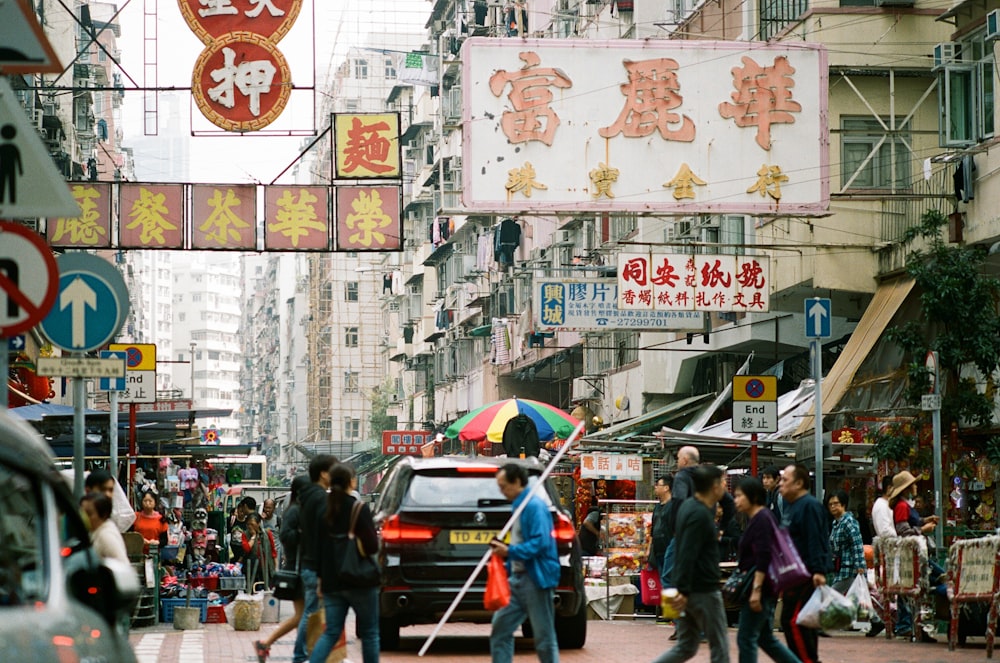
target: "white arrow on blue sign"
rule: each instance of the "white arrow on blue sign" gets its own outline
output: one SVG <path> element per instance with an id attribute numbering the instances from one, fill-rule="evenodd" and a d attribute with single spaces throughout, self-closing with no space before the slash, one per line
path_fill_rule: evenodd
<path id="1" fill-rule="evenodd" d="M 99 378 L 98 391 L 126 391 L 126 377 L 121 378 Z M 100 351 L 98 356 L 103 359 L 109 358 L 126 360 L 126 352 Z"/>
<path id="2" fill-rule="evenodd" d="M 832 304 L 830 298 L 809 298 L 805 300 L 805 334 L 807 338 L 827 338 L 831 336 Z"/>
<path id="3" fill-rule="evenodd" d="M 26 340 L 24 335 L 14 335 L 8 339 L 8 350 L 12 352 L 18 352 L 26 348 Z"/>
<path id="4" fill-rule="evenodd" d="M 67 253 L 56 259 L 59 272 L 59 291 L 55 304 L 40 324 L 41 330 L 54 345 L 66 351 L 87 352 L 104 346 L 118 333 L 128 313 L 129 307 L 128 291 L 119 271 L 110 263 L 96 256 L 83 253 Z"/>

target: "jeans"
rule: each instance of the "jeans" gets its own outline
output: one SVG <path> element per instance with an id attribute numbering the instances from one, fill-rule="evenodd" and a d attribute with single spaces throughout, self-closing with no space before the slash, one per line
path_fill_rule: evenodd
<path id="1" fill-rule="evenodd" d="M 813 582 L 807 582 L 796 587 L 786 590 L 783 595 L 783 606 L 781 618 L 781 624 L 788 647 L 803 663 L 818 663 L 818 630 L 802 626 L 796 623 L 799 613 L 814 591 Z"/>
<path id="2" fill-rule="evenodd" d="M 348 609 L 353 608 L 356 615 L 359 636 L 361 640 L 363 663 L 378 663 L 380 646 L 378 609 L 379 591 L 377 587 L 357 589 L 347 589 L 324 593 L 323 598 L 325 612 L 326 628 L 316 643 L 309 659 L 310 663 L 324 663 L 339 639 L 343 631 Z"/>
<path id="3" fill-rule="evenodd" d="M 697 653 L 702 632 L 709 642 L 711 663 L 729 663 L 729 654 L 726 616 L 720 591 L 700 593 L 693 593 L 688 596 L 684 614 L 676 620 L 677 628 L 677 644 L 672 648 L 658 657 L 653 663 L 681 663 L 690 659 Z"/>
<path id="4" fill-rule="evenodd" d="M 663 556 L 662 562 L 659 567 L 661 575 L 661 587 L 665 589 L 675 586 L 671 583 L 670 574 L 674 565 L 675 549 L 675 540 L 671 539 Z"/>
<path id="5" fill-rule="evenodd" d="M 539 659 L 543 663 L 559 663 L 559 650 L 555 632 L 554 613 L 554 589 L 540 589 L 528 573 L 515 573 L 510 576 L 510 586 L 511 594 L 510 603 L 496 612 L 493 617 L 490 639 L 491 658 L 493 663 L 511 663 L 514 655 L 514 632 L 523 623 L 526 616 L 530 619 L 534 635 L 534 646 Z"/>
<path id="6" fill-rule="evenodd" d="M 298 628 L 292 659 L 292 663 L 304 663 L 309 658 L 306 652 L 306 643 L 307 627 L 309 616 L 318 611 L 319 603 L 316 592 L 317 584 L 317 574 L 314 570 L 302 567 L 300 571 L 304 595 L 304 610 Z"/>
<path id="7" fill-rule="evenodd" d="M 758 648 L 764 651 L 775 663 L 800 663 L 798 657 L 775 637 L 773 630 L 773 622 L 776 603 L 775 597 L 767 596 L 761 596 L 762 611 L 754 612 L 750 607 L 748 602 L 742 606 L 739 617 L 739 624 L 737 636 L 737 641 L 739 656 L 739 663 L 758 663 Z"/>

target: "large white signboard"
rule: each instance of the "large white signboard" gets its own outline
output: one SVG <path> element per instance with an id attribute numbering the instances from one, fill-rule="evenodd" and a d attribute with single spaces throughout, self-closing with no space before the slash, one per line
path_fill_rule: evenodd
<path id="1" fill-rule="evenodd" d="M 770 279 L 768 258 L 764 256 L 744 256 L 713 254 L 687 255 L 683 254 L 633 253 L 618 253 L 618 308 L 625 310 L 754 312 L 765 312 L 769 310 Z"/>
<path id="2" fill-rule="evenodd" d="M 618 285 L 613 279 L 567 279 L 552 278 L 535 280 L 533 305 L 535 310 L 536 329 L 572 331 L 603 331 L 621 329 L 660 331 L 701 331 L 704 327 L 704 313 L 692 311 L 651 310 L 623 310 L 618 305 Z"/>
<path id="3" fill-rule="evenodd" d="M 463 43 L 463 204 L 469 209 L 492 212 L 574 210 L 654 211 L 680 213 L 820 214 L 829 208 L 826 50 L 815 44 L 679 41 L 502 40 L 472 37 Z"/>

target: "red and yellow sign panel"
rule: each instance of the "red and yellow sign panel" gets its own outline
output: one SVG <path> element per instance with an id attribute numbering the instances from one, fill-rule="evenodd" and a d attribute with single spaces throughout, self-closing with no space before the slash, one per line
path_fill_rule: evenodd
<path id="1" fill-rule="evenodd" d="M 196 61 L 192 78 L 192 92 L 197 105 L 205 117 L 217 126 L 227 130 L 240 132 L 258 130 L 274 121 L 286 107 L 291 91 L 291 75 L 286 59 L 273 43 L 257 35 L 237 32 L 229 34 L 207 46 Z"/>
<path id="2" fill-rule="evenodd" d="M 57 218 L 48 220 L 46 230 L 48 242 L 51 246 L 79 248 L 111 248 L 111 183 L 106 183 L 72 183 L 71 191 L 74 198 L 80 206 L 82 215 L 75 218 Z"/>
<path id="3" fill-rule="evenodd" d="M 256 250 L 256 187 L 252 185 L 215 186 L 211 185 L 193 185 L 191 189 L 192 205 L 191 228 L 191 249 L 204 249 Z"/>
<path id="4" fill-rule="evenodd" d="M 183 184 L 151 184 L 121 183 L 119 187 L 120 209 L 119 248 L 143 248 L 182 249 L 184 236 L 183 229 L 184 218 L 183 195 Z"/>
<path id="5" fill-rule="evenodd" d="M 205 45 L 229 33 L 236 32 L 250 32 L 261 36 L 275 43 L 281 40 L 293 25 L 301 9 L 302 0 L 179 0 L 180 10 L 189 27 Z"/>
<path id="6" fill-rule="evenodd" d="M 336 192 L 336 217 L 337 221 L 336 250 L 345 251 L 401 251 L 402 226 L 400 216 L 401 187 L 393 186 L 359 187 L 337 187 Z"/>
<path id="7" fill-rule="evenodd" d="M 397 179 L 401 177 L 399 113 L 384 113 L 382 114 L 335 114 L 333 119 L 335 150 L 335 174 L 337 179 Z"/>
<path id="8" fill-rule="evenodd" d="M 266 250 L 329 250 L 329 206 L 328 187 L 297 186 L 267 186 L 264 191 L 265 203 L 264 244 Z"/>

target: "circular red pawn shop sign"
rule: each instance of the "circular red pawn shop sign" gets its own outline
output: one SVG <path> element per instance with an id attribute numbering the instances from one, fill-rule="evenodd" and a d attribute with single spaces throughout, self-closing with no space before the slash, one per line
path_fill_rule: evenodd
<path id="1" fill-rule="evenodd" d="M 8 338 L 30 329 L 44 319 L 54 303 L 58 293 L 59 275 L 55 260 L 50 249 L 41 236 L 26 227 L 12 222 L 0 221 L 0 338 Z"/>

